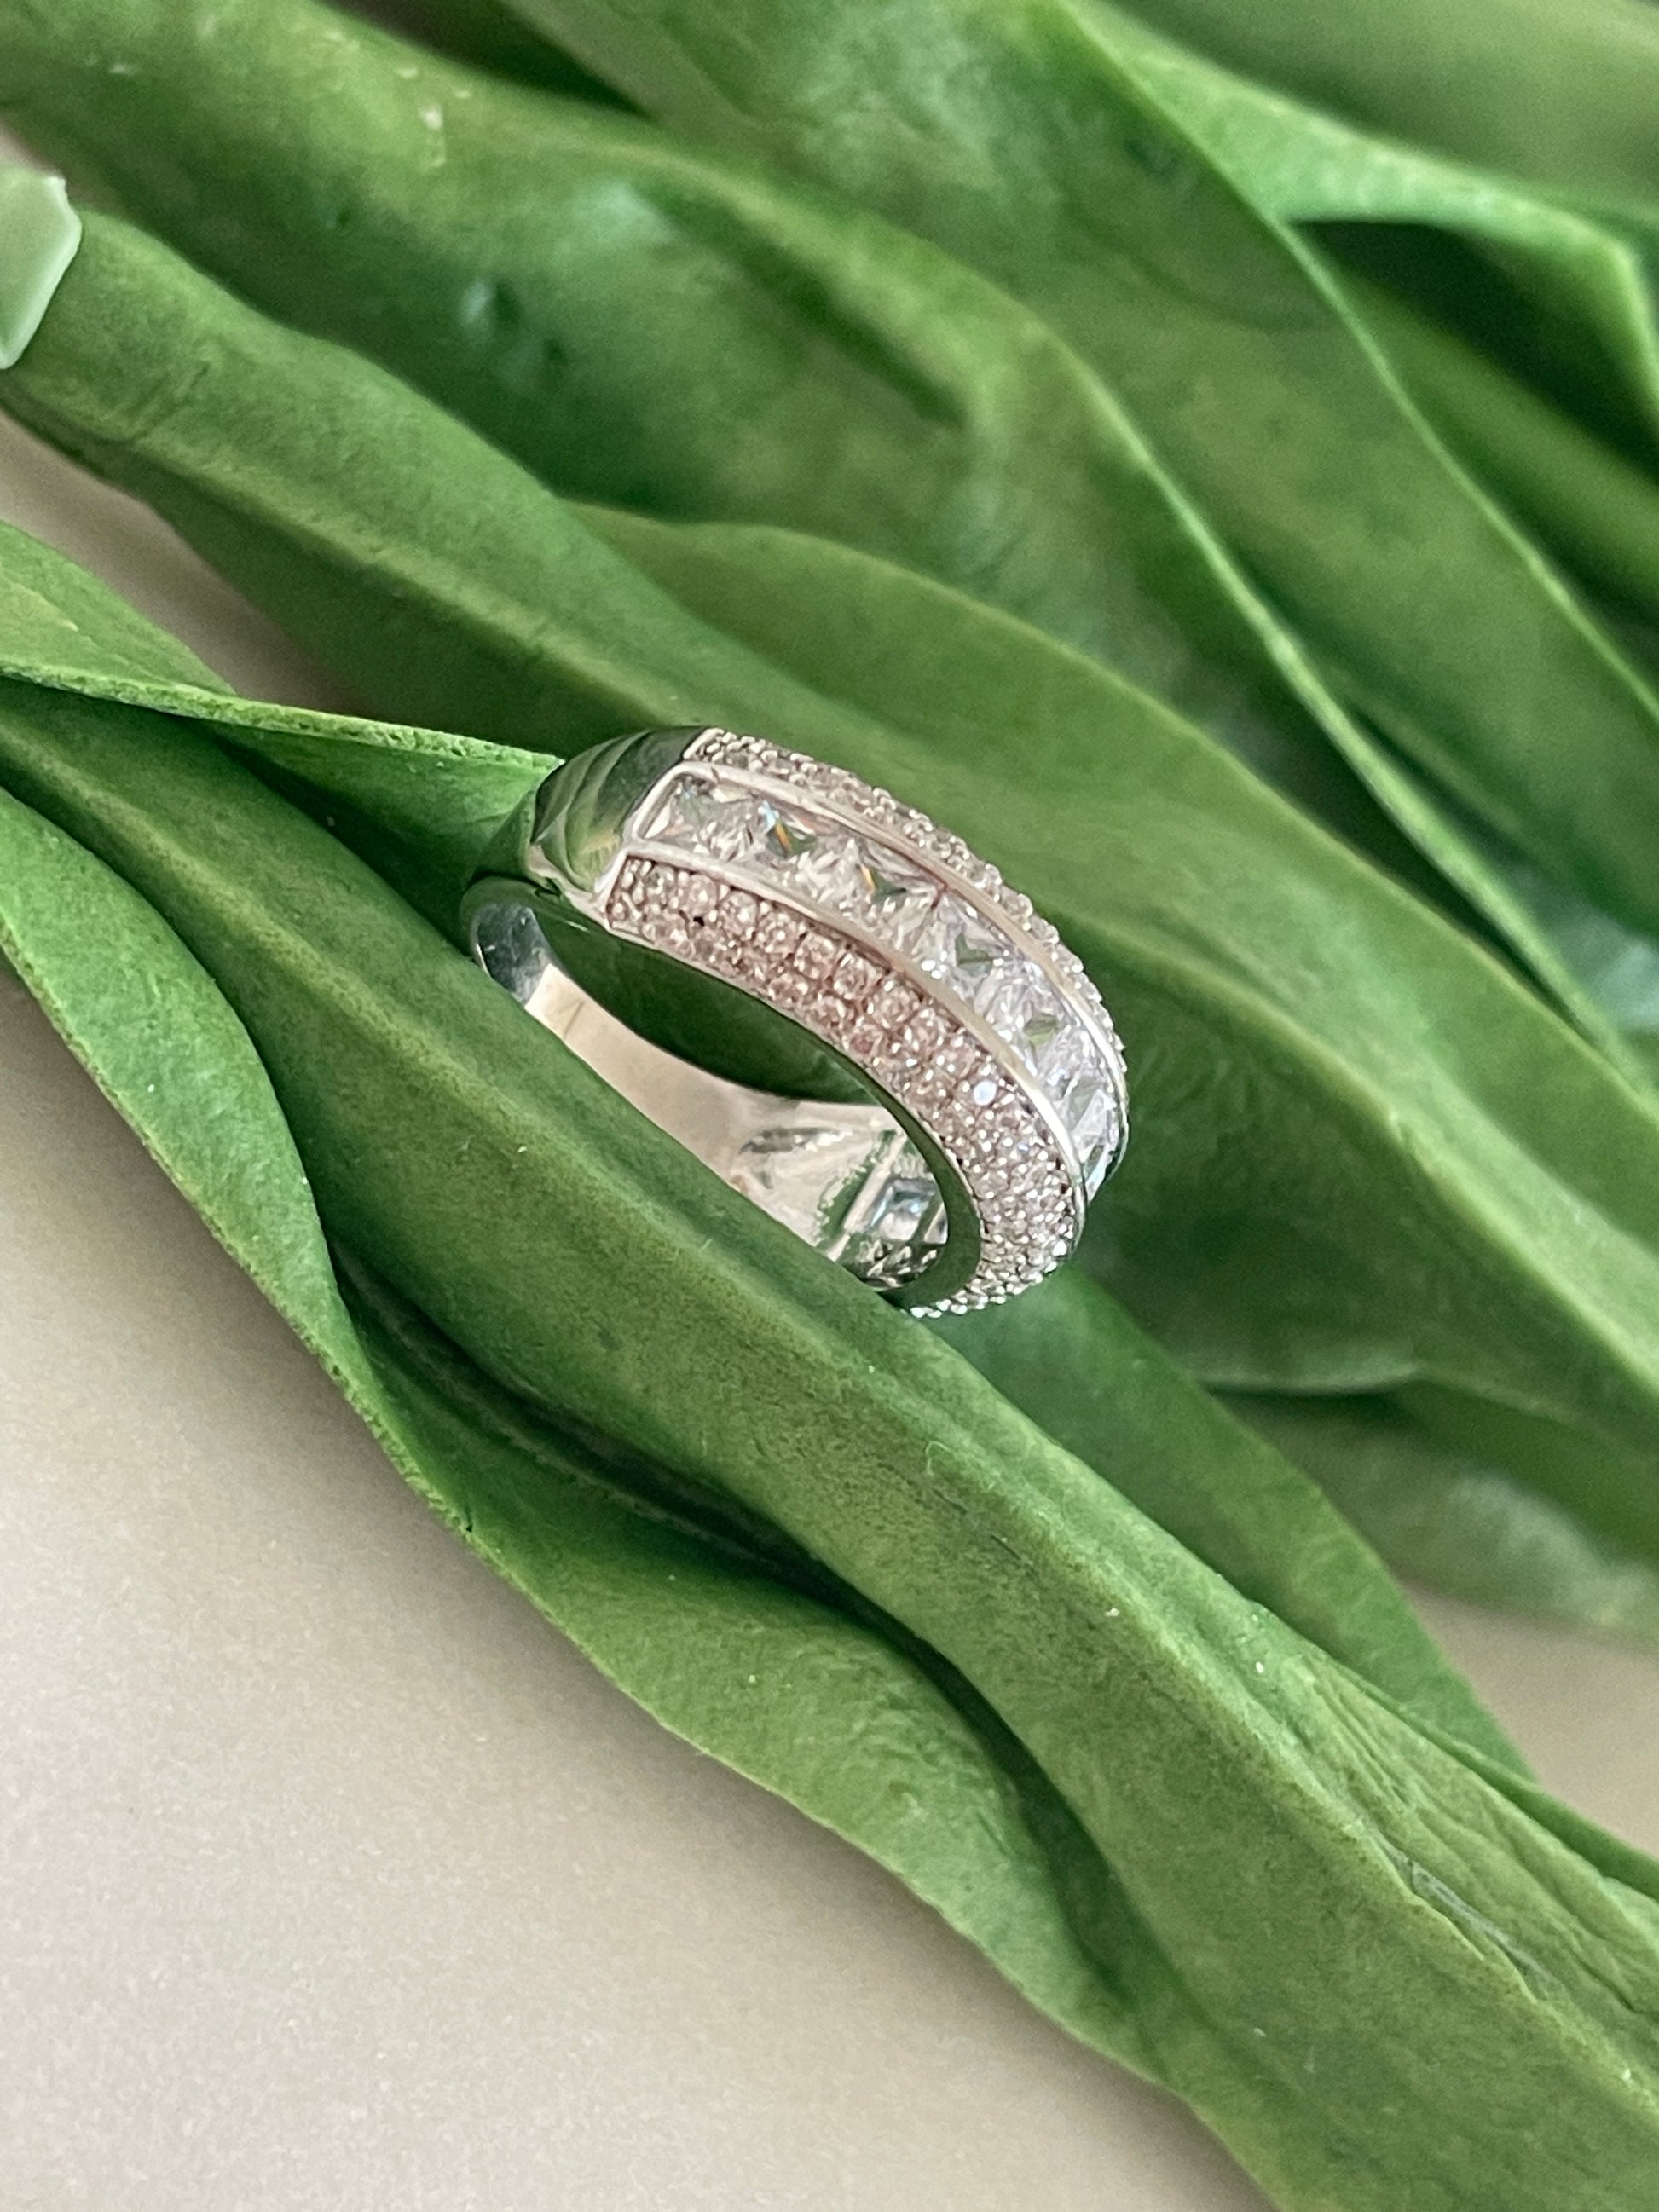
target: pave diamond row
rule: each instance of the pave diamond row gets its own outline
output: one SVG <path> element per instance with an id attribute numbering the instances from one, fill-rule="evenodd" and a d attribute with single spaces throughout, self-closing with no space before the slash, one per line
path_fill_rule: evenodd
<path id="1" fill-rule="evenodd" d="M 964 1311 L 1003 1299 L 1041 1279 L 1071 1249 L 1079 1222 L 1073 1168 L 1041 1113 L 963 1022 L 908 981 L 864 938 L 855 938 L 704 867 L 636 855 L 625 860 L 611 884 L 605 909 L 607 927 L 762 995 L 849 1060 L 929 1130 L 967 1187 L 981 1215 L 983 1241 L 979 1266 L 968 1286 L 933 1310 Z"/>
<path id="2" fill-rule="evenodd" d="M 848 772 L 750 737 L 705 731 L 641 812 L 636 833 L 645 844 L 738 874 L 842 924 L 901 963 L 913 963 L 1009 1047 L 1061 1125 L 1087 1195 L 1091 1197 L 1120 1152 L 1126 1134 L 1122 1048 L 1093 984 L 1050 926 L 958 838 Z"/>

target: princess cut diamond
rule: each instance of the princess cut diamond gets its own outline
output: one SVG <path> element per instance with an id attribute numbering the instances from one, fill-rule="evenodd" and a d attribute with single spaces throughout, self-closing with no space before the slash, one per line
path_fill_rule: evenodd
<path id="1" fill-rule="evenodd" d="M 955 893 L 943 893 L 911 939 L 908 948 L 917 963 L 970 1006 L 979 1006 L 998 981 L 998 972 L 1011 953 L 1008 943 L 976 910 Z"/>
<path id="2" fill-rule="evenodd" d="M 762 808 L 750 794 L 740 788 L 689 777 L 678 777 L 669 787 L 660 805 L 645 825 L 645 834 L 651 841 L 720 860 L 737 860 L 750 850 L 763 831 Z"/>

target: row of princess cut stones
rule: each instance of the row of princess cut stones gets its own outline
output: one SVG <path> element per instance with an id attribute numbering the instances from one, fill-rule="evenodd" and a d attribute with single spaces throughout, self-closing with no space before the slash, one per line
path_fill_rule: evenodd
<path id="1" fill-rule="evenodd" d="M 623 863 L 604 908 L 607 927 L 762 996 L 859 1066 L 929 1130 L 966 1184 L 981 1216 L 983 1243 L 977 1270 L 962 1292 L 927 1311 L 967 1311 L 1000 1301 L 1040 1279 L 1071 1249 L 1079 1224 L 1073 1170 L 1051 1133 L 1023 1091 L 963 1025 L 896 971 L 867 945 L 755 891 L 695 867 L 636 855 Z"/>
<path id="2" fill-rule="evenodd" d="M 957 838 L 847 772 L 756 738 L 704 730 L 636 815 L 633 841 L 738 876 L 821 915 L 922 972 L 1005 1042 L 1062 1124 L 1091 1198 L 1121 1149 L 1126 1133 L 1121 1048 L 1093 985 L 1050 926 Z"/>
<path id="3" fill-rule="evenodd" d="M 1026 896 L 1008 885 L 998 870 L 973 852 L 964 841 L 880 787 L 871 786 L 849 771 L 753 736 L 718 728 L 701 731 L 684 757 L 784 781 L 859 817 L 873 830 L 896 837 L 959 875 L 1000 909 L 1015 927 L 1040 945 L 1112 1041 L 1122 1066 L 1122 1048 L 1099 992 L 1080 961 Z"/>

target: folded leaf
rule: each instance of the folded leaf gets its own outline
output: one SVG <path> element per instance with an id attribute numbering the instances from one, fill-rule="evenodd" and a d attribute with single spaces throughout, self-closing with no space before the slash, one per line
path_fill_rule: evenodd
<path id="1" fill-rule="evenodd" d="M 779 731 L 917 798 L 1003 862 L 1082 949 L 1126 1023 L 1136 1062 L 1140 1133 L 1088 1261 L 1200 1376 L 1251 1390 L 1372 1389 L 1418 1378 L 1582 1432 L 1625 1468 L 1618 1526 L 1644 1545 L 1657 1530 L 1652 1335 L 1659 1223 L 1655 1115 L 1473 947 L 1294 814 L 1187 725 L 1038 633 L 866 556 L 781 532 L 665 526 L 593 511 L 587 527 L 497 452 L 365 362 L 225 307 L 210 349 L 177 357 L 155 424 L 106 407 L 96 447 L 283 621 L 408 711 L 563 748 L 641 722 L 711 719 Z M 450 775 L 440 801 L 376 761 L 372 792 L 344 790 L 374 752 L 265 736 L 265 756 L 320 789 L 313 800 L 444 926 L 501 788 Z M 57 313 L 3 391 L 79 405 L 84 386 L 53 368 Z M 1574 1466 L 1551 1477 L 1586 1512 L 1604 1517 L 1615 1501 Z M 445 819 L 432 833 L 391 811 L 436 803 Z"/>
<path id="2" fill-rule="evenodd" d="M 1028 1996 L 1087 2040 L 1131 2062 L 1139 2056 L 1134 2027 L 1073 1923 L 1062 1844 L 1066 1818 L 982 1717 L 970 1721 L 883 1628 L 851 1617 L 849 1595 L 820 1571 L 788 1574 L 716 1518 L 618 1455 L 582 1448 L 495 1387 L 356 1261 L 346 1261 L 343 1299 L 294 1141 L 247 1033 L 207 973 L 148 902 L 94 857 L 30 811 L 0 794 L 0 944 L 104 1091 L 220 1237 L 323 1363 L 414 1486 L 468 1542 L 545 1612 L 623 1688 L 673 1729 L 781 1794 L 880 1860 L 984 1949 Z"/>
<path id="3" fill-rule="evenodd" d="M 1314 104 L 1352 117 L 1364 127 L 1437 148 L 1459 158 L 1593 198 L 1659 203 L 1659 169 L 1651 124 L 1659 94 L 1659 27 L 1643 0 L 1579 0 L 1565 9 L 1547 0 L 1462 0 L 1453 8 L 1423 0 L 1333 11 L 1311 0 L 1257 0 L 1246 10 L 1223 0 L 1134 0 L 1137 14 L 1245 74 L 1280 85 Z"/>
<path id="4" fill-rule="evenodd" d="M 1098 2025 L 1196 2103 L 1289 2207 L 1353 2206 L 1560 2207 L 1638 2189 L 1659 2146 L 1659 1872 L 1419 1729 L 1231 1588 L 1018 1415 L 944 1346 L 779 1231 L 635 1118 L 332 838 L 234 764 L 184 720 L 12 679 L 0 696 L 0 780 L 114 867 L 207 967 L 255 1043 L 329 1226 L 495 1378 L 772 1524 L 967 1681 L 1066 1805 L 1072 1923 L 1110 1981 Z"/>
<path id="5" fill-rule="evenodd" d="M 1512 888 L 1428 787 L 1347 708 L 1152 453 L 1109 387 L 1038 316 L 924 241 L 752 167 L 699 154 L 629 119 L 532 99 L 300 0 L 234 11 L 185 0 L 144 15 L 82 0 L 76 14 L 0 21 L 14 112 L 61 153 L 117 179 L 124 198 L 192 254 L 288 320 L 362 348 L 453 408 L 559 489 L 673 516 L 766 521 L 843 539 L 933 574 L 1054 630 L 1185 712 L 1349 839 L 1455 914 L 1480 921 L 1627 1073 L 1638 1067 Z M 188 271 L 172 271 L 103 227 L 76 290 L 81 410 L 56 409 L 57 431 L 122 476 L 125 440 L 108 452 L 109 410 L 123 380 L 198 374 L 201 349 L 238 347 L 237 329 Z M 445 117 L 441 166 L 433 166 L 432 115 Z"/>
<path id="6" fill-rule="evenodd" d="M 1555 196 L 1386 137 L 1377 137 L 1222 68 L 1155 33 L 1108 0 L 1085 0 L 1091 15 L 1109 27 L 1114 51 L 1250 198 L 1265 212 L 1302 225 L 1429 225 L 1478 247 L 1465 264 L 1484 296 L 1458 302 L 1465 313 L 1492 318 L 1499 285 L 1480 285 L 1483 260 L 1516 289 L 1522 313 L 1502 337 L 1542 363 L 1554 357 L 1562 384 L 1583 401 L 1586 384 L 1618 386 L 1603 401 L 1620 408 L 1650 452 L 1659 441 L 1659 331 L 1641 243 L 1614 222 L 1599 222 Z M 1490 82 L 1490 58 L 1485 56 L 1467 85 L 1470 94 Z M 1432 262 L 1419 241 L 1414 260 Z"/>
<path id="7" fill-rule="evenodd" d="M 643 106 L 697 137 L 771 156 L 933 239 L 1024 300 L 1113 384 L 1161 454 L 1325 665 L 1348 702 L 1369 714 L 1402 750 L 1541 865 L 1639 928 L 1659 923 L 1652 852 L 1659 832 L 1659 703 L 1589 614 L 1434 441 L 1291 236 L 1254 209 L 1135 78 L 1132 52 L 1117 53 L 1111 18 L 1076 0 L 1030 0 L 1014 11 L 991 0 L 845 0 L 828 12 L 757 0 L 716 12 L 684 10 L 672 0 L 520 0 L 520 9 Z"/>

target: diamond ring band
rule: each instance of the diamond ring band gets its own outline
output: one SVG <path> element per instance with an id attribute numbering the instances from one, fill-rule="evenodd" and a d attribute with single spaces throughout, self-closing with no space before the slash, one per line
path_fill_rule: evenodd
<path id="1" fill-rule="evenodd" d="M 643 732 L 578 755 L 547 779 L 501 830 L 468 896 L 465 923 L 477 958 L 541 1021 L 732 1185 L 842 1265 L 917 1312 L 961 1312 L 1010 1297 L 1045 1275 L 1077 1243 L 1086 1203 L 1121 1158 L 1127 1131 L 1122 1049 L 1097 992 L 1052 927 L 957 838 L 854 775 L 752 736 L 707 728 Z"/>

